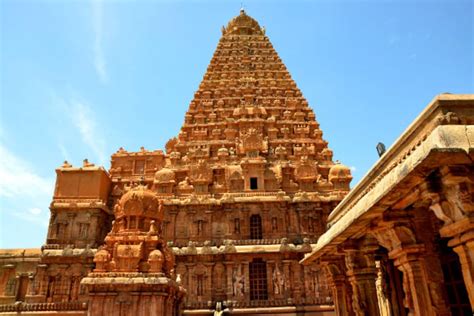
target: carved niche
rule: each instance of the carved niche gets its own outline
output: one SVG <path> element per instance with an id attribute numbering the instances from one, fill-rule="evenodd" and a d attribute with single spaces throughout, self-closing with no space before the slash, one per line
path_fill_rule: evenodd
<path id="1" fill-rule="evenodd" d="M 268 149 L 268 145 L 266 140 L 264 140 L 262 135 L 257 129 L 253 128 L 249 128 L 248 130 L 241 134 L 241 140 L 239 146 L 239 151 L 244 154 L 251 153 L 257 153 L 262 152 L 266 153 Z"/>

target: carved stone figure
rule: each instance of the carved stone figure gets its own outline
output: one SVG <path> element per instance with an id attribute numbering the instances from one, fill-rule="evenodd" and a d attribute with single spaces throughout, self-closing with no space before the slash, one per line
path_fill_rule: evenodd
<path id="1" fill-rule="evenodd" d="M 284 275 L 281 272 L 278 264 L 276 264 L 273 273 L 273 277 L 272 277 L 274 292 L 275 295 L 279 295 L 283 294 L 285 281 L 284 279 Z"/>
<path id="2" fill-rule="evenodd" d="M 237 265 L 239 266 L 233 271 L 233 280 L 232 278 L 233 284 L 233 295 L 237 297 L 239 297 L 244 296 L 244 292 L 245 278 L 241 270 L 241 265 Z"/>

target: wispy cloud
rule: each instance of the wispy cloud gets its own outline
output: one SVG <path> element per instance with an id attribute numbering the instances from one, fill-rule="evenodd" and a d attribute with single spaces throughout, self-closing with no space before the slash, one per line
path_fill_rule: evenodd
<path id="1" fill-rule="evenodd" d="M 352 173 L 356 172 L 357 168 L 355 166 L 351 166 L 350 169 Z"/>
<path id="2" fill-rule="evenodd" d="M 399 41 L 400 43 L 400 37 L 397 35 L 393 35 L 389 38 L 388 42 L 389 46 L 394 46 L 398 44 Z"/>
<path id="3" fill-rule="evenodd" d="M 96 117 L 95 119 L 95 114 L 90 107 L 86 104 L 82 102 L 76 101 L 70 101 L 71 113 L 71 117 L 81 136 L 83 143 L 87 145 L 93 152 L 98 159 L 100 164 L 104 165 L 106 158 L 105 141 L 100 132 L 98 131 Z"/>
<path id="4" fill-rule="evenodd" d="M 80 136 L 80 141 L 88 147 L 87 154 L 81 158 L 89 158 L 93 162 L 104 165 L 107 160 L 106 142 L 102 132 L 99 128 L 100 125 L 98 121 L 97 116 L 88 102 L 79 97 L 64 98 L 52 91 L 51 95 L 52 103 L 57 113 L 67 113 L 68 123 L 76 129 L 67 129 L 73 133 L 66 136 L 66 132 L 59 141 L 57 145 L 62 156 L 66 160 L 72 163 L 77 152 L 71 148 L 73 154 L 70 153 L 68 149 L 64 144 L 73 143 L 78 143 L 75 137 Z"/>
<path id="5" fill-rule="evenodd" d="M 101 82 L 106 83 L 108 82 L 107 65 L 104 52 L 103 43 L 103 38 L 104 34 L 103 29 L 103 19 L 104 21 L 103 12 L 103 4 L 102 0 L 92 0 L 92 14 L 94 38 L 93 50 L 94 56 L 94 66 Z"/>
<path id="6" fill-rule="evenodd" d="M 0 143 L 0 212 L 11 212 L 11 214 L 22 219 L 46 225 L 48 220 L 48 205 L 53 193 L 54 183 L 53 179 L 45 178 L 37 174 L 26 160 L 16 155 Z"/>
<path id="7" fill-rule="evenodd" d="M 69 161 L 71 161 L 71 157 L 68 151 L 65 146 L 61 143 L 59 143 L 58 146 L 62 156 L 64 160 Z"/>

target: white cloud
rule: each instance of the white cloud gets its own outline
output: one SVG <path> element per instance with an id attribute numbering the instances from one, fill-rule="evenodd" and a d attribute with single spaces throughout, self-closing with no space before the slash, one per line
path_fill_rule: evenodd
<path id="1" fill-rule="evenodd" d="M 13 197 L 15 196 L 22 197 L 26 196 L 33 197 L 45 195 L 51 195 L 52 191 L 52 181 L 41 177 L 33 172 L 32 169 L 26 161 L 18 157 L 12 153 L 4 146 L 0 143 L 0 196 L 7 197 Z"/>
<path id="2" fill-rule="evenodd" d="M 65 146 L 61 143 L 59 144 L 58 145 L 59 149 L 64 160 L 67 161 L 71 161 L 70 155 L 68 151 Z"/>
<path id="3" fill-rule="evenodd" d="M 93 46 L 94 62 L 94 66 L 101 82 L 106 84 L 108 80 L 107 65 L 104 53 L 103 44 L 103 34 L 104 36 L 103 27 L 103 4 L 102 0 L 92 0 L 92 11 L 93 23 L 94 41 Z"/>
<path id="4" fill-rule="evenodd" d="M 53 194 L 54 184 L 54 180 L 42 177 L 36 173 L 28 162 L 24 159 L 19 157 L 6 148 L 3 144 L 0 144 L 0 212 L 9 212 L 13 215 L 24 220 L 35 222 L 43 225 L 47 225 L 49 212 L 47 212 L 48 206 Z"/>
<path id="5" fill-rule="evenodd" d="M 72 101 L 70 104 L 72 113 L 71 117 L 75 125 L 78 129 L 82 139 L 83 143 L 90 147 L 90 148 L 98 159 L 100 164 L 104 165 L 106 160 L 105 147 L 105 141 L 102 137 L 98 130 L 94 112 L 85 103 L 76 101 Z"/>
<path id="6" fill-rule="evenodd" d="M 30 209 L 29 208 L 29 212 L 34 215 L 38 215 L 43 211 L 39 208 L 35 207 Z"/>
<path id="7" fill-rule="evenodd" d="M 350 167 L 351 172 L 356 172 L 357 168 L 355 166 L 351 166 L 353 167 Z"/>
<path id="8" fill-rule="evenodd" d="M 106 147 L 106 142 L 100 130 L 96 115 L 89 103 L 77 97 L 72 97 L 67 99 L 60 96 L 53 91 L 51 94 L 52 102 L 57 113 L 67 113 L 71 124 L 76 128 L 77 132 L 80 136 L 81 140 L 89 149 L 86 155 L 81 157 L 81 159 L 88 158 L 91 162 L 103 165 L 107 162 Z M 77 139 L 69 139 L 67 138 L 76 136 L 63 134 L 57 145 L 64 160 L 73 163 L 77 154 L 72 148 L 68 148 L 74 151 L 71 154 L 64 144 L 72 144 L 77 143 Z"/>
<path id="9" fill-rule="evenodd" d="M 397 44 L 399 41 L 400 43 L 400 37 L 396 35 L 394 35 L 390 37 L 388 41 L 389 46 L 393 46 Z"/>

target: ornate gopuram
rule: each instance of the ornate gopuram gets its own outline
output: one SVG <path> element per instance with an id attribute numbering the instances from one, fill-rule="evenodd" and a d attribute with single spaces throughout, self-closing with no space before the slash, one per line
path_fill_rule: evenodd
<path id="1" fill-rule="evenodd" d="M 311 245 L 325 232 L 328 216 L 349 191 L 350 169 L 332 160 L 333 154 L 322 134 L 313 112 L 271 44 L 262 27 L 242 10 L 222 30 L 222 36 L 203 79 L 190 104 L 179 134 L 166 143 L 166 151 L 141 149 L 133 153 L 122 148 L 111 156 L 111 167 L 108 171 L 85 160 L 83 166 L 75 167 L 66 162 L 58 170 L 47 240 L 41 250 L 0 251 L 0 312 L 13 314 L 34 312 L 34 316 L 56 312 L 72 315 L 148 315 L 181 313 L 185 315 L 237 314 L 246 315 L 334 315 L 332 292 L 321 263 L 302 265 L 298 262 L 313 249 Z"/>
<path id="2" fill-rule="evenodd" d="M 474 95 L 461 95 L 443 94 L 436 97 L 380 159 L 360 182 L 330 214 L 328 220 L 328 229 L 318 240 L 312 253 L 307 255 L 301 263 L 308 265 L 319 263 L 325 267 L 332 290 L 337 315 L 395 315 L 473 315 L 474 309 Z"/>

